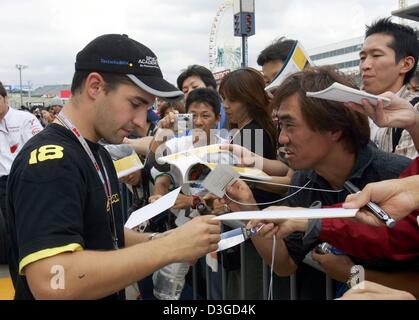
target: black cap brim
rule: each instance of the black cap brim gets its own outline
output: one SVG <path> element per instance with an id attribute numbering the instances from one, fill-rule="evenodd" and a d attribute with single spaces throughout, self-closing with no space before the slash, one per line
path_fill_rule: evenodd
<path id="1" fill-rule="evenodd" d="M 162 78 L 151 76 L 141 76 L 141 78 L 135 75 L 131 74 L 127 74 L 131 81 L 132 81 L 139 87 L 145 91 L 160 98 L 173 99 L 178 99 L 183 96 L 183 92 L 179 91 L 176 87 L 168 82 Z"/>

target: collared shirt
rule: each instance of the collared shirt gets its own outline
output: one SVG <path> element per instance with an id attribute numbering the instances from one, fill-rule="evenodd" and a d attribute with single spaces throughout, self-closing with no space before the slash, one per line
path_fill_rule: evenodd
<path id="1" fill-rule="evenodd" d="M 372 141 L 382 150 L 388 152 L 393 152 L 393 132 L 392 128 L 384 127 L 386 128 L 379 128 L 374 124 L 370 123 L 372 135 L 371 136 Z M 408 157 L 412 159 L 416 158 L 419 154 L 409 133 L 407 130 L 403 130 L 399 141 L 394 150 L 394 153 Z M 409 101 L 411 101 L 414 97 L 418 97 L 419 95 L 418 93 L 413 94 L 407 90 L 406 86 L 403 86 L 396 94 L 401 97 Z M 414 109 L 419 113 L 419 102 L 414 105 Z"/>
<path id="2" fill-rule="evenodd" d="M 11 166 L 15 158 L 26 142 L 43 129 L 43 127 L 35 116 L 30 113 L 14 109 L 10 107 L 9 108 L 5 116 L 0 122 L 0 177 L 9 174 Z"/>
<path id="3" fill-rule="evenodd" d="M 355 164 L 347 180 L 349 180 L 360 189 L 363 189 L 368 183 L 397 178 L 404 169 L 410 164 L 411 160 L 405 157 L 381 151 L 370 143 L 359 151 Z M 290 198 L 284 205 L 292 206 L 309 207 L 314 201 L 321 201 L 323 206 L 329 206 L 344 202 L 348 193 L 346 190 L 334 193 L 321 191 L 309 190 L 302 190 Z M 290 256 L 298 265 L 302 261 L 307 253 L 313 249 L 314 245 L 313 241 L 303 241 L 303 233 L 296 232 L 284 239 Z M 302 186 L 310 181 L 307 187 L 332 190 L 328 182 L 313 170 L 306 170 L 304 171 L 296 171 L 291 181 L 291 185 L 298 186 Z M 289 192 L 291 194 L 297 190 L 291 188 Z"/>

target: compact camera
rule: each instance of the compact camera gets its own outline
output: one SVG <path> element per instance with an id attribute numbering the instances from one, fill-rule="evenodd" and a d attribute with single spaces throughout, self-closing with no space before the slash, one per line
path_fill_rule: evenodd
<path id="1" fill-rule="evenodd" d="M 176 114 L 176 119 L 174 125 L 174 130 L 177 132 L 183 132 L 187 130 L 192 130 L 193 128 L 193 114 Z"/>

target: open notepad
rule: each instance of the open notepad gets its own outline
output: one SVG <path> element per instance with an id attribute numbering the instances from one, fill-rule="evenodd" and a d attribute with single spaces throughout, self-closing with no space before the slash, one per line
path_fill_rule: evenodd
<path id="1" fill-rule="evenodd" d="M 261 170 L 256 168 L 240 167 L 233 165 L 239 163 L 239 159 L 233 154 L 227 150 L 220 150 L 220 144 L 215 144 L 196 148 L 186 151 L 177 153 L 158 158 L 158 163 L 167 163 L 173 165 L 174 167 L 171 171 L 179 182 L 186 182 L 190 181 L 203 180 L 207 174 L 219 164 L 226 164 L 231 166 L 231 168 L 241 176 L 255 180 L 271 180 L 271 177 Z"/>
<path id="2" fill-rule="evenodd" d="M 383 101 L 385 107 L 390 104 L 390 99 L 383 97 L 367 93 L 363 91 L 348 87 L 336 82 L 327 88 L 323 90 L 315 92 L 308 92 L 305 94 L 309 97 L 319 98 L 329 100 L 341 102 L 354 102 L 358 104 L 362 104 L 362 100 L 366 99 L 373 105 L 377 105 L 379 99 Z"/>
<path id="3" fill-rule="evenodd" d="M 290 210 L 282 209 L 283 210 L 261 211 L 243 211 L 235 212 L 218 216 L 213 219 L 222 221 L 227 220 L 268 220 L 291 219 L 311 219 L 334 218 L 341 218 L 354 217 L 358 209 L 329 208 L 319 209 L 296 209 L 290 208 Z"/>

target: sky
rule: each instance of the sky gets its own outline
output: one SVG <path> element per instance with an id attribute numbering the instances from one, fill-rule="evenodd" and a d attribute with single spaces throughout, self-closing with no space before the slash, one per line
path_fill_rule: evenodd
<path id="1" fill-rule="evenodd" d="M 108 33 L 123 33 L 151 48 L 158 57 L 165 78 L 174 83 L 179 73 L 189 65 L 198 64 L 208 66 L 209 36 L 212 24 L 218 8 L 223 4 L 222 0 L 38 0 L 0 0 L 0 80 L 4 84 L 19 85 L 19 72 L 16 68 L 16 64 L 27 65 L 26 69 L 22 70 L 22 81 L 24 85 L 31 83 L 34 88 L 47 84 L 70 84 L 74 70 L 75 56 L 88 42 L 100 35 Z M 255 12 L 256 34 L 248 39 L 249 66 L 257 67 L 256 60 L 259 52 L 276 38 L 283 36 L 301 41 L 306 49 L 312 48 L 363 35 L 365 25 L 378 18 L 388 16 L 398 8 L 398 0 L 292 0 L 255 0 Z M 233 23 L 233 18 L 230 14 L 224 16 L 224 21 Z M 409 5 L 419 2 L 410 0 Z"/>

